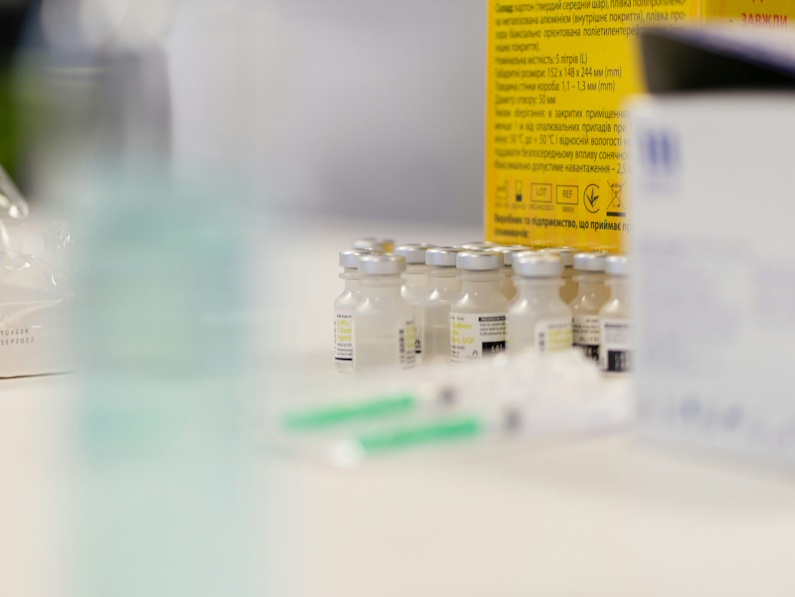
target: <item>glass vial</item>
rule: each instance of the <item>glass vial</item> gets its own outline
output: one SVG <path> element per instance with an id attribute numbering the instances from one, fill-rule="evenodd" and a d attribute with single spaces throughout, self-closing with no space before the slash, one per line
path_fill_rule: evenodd
<path id="1" fill-rule="evenodd" d="M 430 291 L 430 281 L 428 275 L 429 268 L 426 264 L 426 251 L 434 246 L 423 244 L 405 244 L 395 248 L 395 254 L 404 257 L 406 264 L 406 270 L 402 276 L 403 282 L 401 294 L 406 301 L 414 310 L 417 332 L 415 338 L 414 350 L 418 360 L 422 359 L 421 303 L 428 295 Z"/>
<path id="2" fill-rule="evenodd" d="M 461 293 L 461 286 L 460 273 L 456 266 L 456 256 L 462 250 L 454 247 L 439 247 L 426 250 L 426 264 L 429 268 L 430 291 L 427 297 L 422 301 L 421 310 L 421 318 L 423 361 L 442 360 L 449 361 L 451 352 L 450 337 L 450 314 L 451 304 Z"/>
<path id="3" fill-rule="evenodd" d="M 513 281 L 514 271 L 512 266 L 515 255 L 520 253 L 530 251 L 528 247 L 517 245 L 511 245 L 509 246 L 498 246 L 488 250 L 503 253 L 504 264 L 501 270 L 503 277 L 500 282 L 500 286 L 503 293 L 510 302 L 515 297 L 517 292 Z"/>
<path id="4" fill-rule="evenodd" d="M 563 268 L 561 256 L 552 253 L 525 253 L 514 256 L 515 283 L 517 287 L 517 296 L 509 305 L 507 315 L 507 350 L 514 352 L 532 348 L 539 352 L 550 352 L 570 349 L 572 345 L 572 313 L 570 308 L 560 297 L 560 289 L 563 284 L 561 277 Z"/>
<path id="5" fill-rule="evenodd" d="M 344 280 L 345 287 L 343 291 L 334 302 L 334 356 L 335 366 L 338 372 L 347 373 L 353 372 L 353 313 L 354 309 L 361 299 L 360 276 L 358 270 L 359 257 L 370 253 L 370 251 L 348 249 L 339 252 L 339 263 L 343 270 L 339 277 Z"/>
<path id="6" fill-rule="evenodd" d="M 354 369 L 358 371 L 381 367 L 411 368 L 415 363 L 414 341 L 415 331 L 414 310 L 401 296 L 401 275 L 406 269 L 405 259 L 401 256 L 381 254 L 370 254 L 359 257 L 359 267 L 361 291 L 361 300 L 354 309 L 353 318 L 354 358 Z"/>
<path id="7" fill-rule="evenodd" d="M 632 354 L 634 347 L 634 338 L 629 298 L 629 259 L 624 256 L 611 256 L 606 259 L 605 270 L 610 277 L 607 282 L 611 292 L 611 297 L 600 310 L 599 314 L 600 322 L 601 340 L 599 352 L 599 363 L 601 370 L 609 372 L 627 372 L 632 370 Z"/>
<path id="8" fill-rule="evenodd" d="M 451 361 L 462 362 L 496 354 L 505 350 L 506 314 L 508 302 L 500 288 L 501 272 L 504 262 L 502 253 L 489 251 L 461 251 L 456 258 L 456 265 L 461 272 L 462 286 L 462 294 L 451 304 L 450 321 L 451 347 Z"/>
<path id="9" fill-rule="evenodd" d="M 606 253 L 578 253 L 573 256 L 575 273 L 574 280 L 578 285 L 578 293 L 570 304 L 573 317 L 573 345 L 582 348 L 586 356 L 596 362 L 599 357 L 600 326 L 599 321 L 599 311 L 607 300 L 609 292 L 604 283 L 604 276 Z"/>
<path id="10" fill-rule="evenodd" d="M 561 298 L 566 304 L 570 304 L 578 294 L 578 284 L 574 280 L 574 255 L 577 251 L 570 247 L 556 247 L 543 249 L 542 252 L 556 254 L 561 257 L 563 266 L 561 277 L 564 282 L 560 289 L 560 294 Z"/>
<path id="11" fill-rule="evenodd" d="M 353 241 L 352 248 L 362 250 L 367 250 L 386 253 L 390 253 L 393 252 L 395 245 L 395 241 L 387 238 L 371 237 L 365 237 Z"/>

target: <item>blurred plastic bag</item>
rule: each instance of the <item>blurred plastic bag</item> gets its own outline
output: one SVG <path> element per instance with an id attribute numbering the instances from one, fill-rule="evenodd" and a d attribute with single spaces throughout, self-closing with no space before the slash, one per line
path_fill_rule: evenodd
<path id="1" fill-rule="evenodd" d="M 5 171 L 0 167 L 0 377 L 11 377 L 63 372 L 73 369 L 68 352 L 65 348 L 68 337 L 68 317 L 66 305 L 73 295 L 69 276 L 64 272 L 72 236 L 63 222 L 52 222 L 41 234 L 41 244 L 49 255 L 40 257 L 21 250 L 30 240 L 32 227 L 29 223 L 29 208 L 21 194 Z"/>

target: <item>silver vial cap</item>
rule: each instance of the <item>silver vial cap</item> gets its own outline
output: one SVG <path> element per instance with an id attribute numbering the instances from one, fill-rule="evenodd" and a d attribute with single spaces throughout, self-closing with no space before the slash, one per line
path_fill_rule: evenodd
<path id="1" fill-rule="evenodd" d="M 470 250 L 459 252 L 456 257 L 456 265 L 459 269 L 473 271 L 482 271 L 497 270 L 503 267 L 504 263 L 503 254 L 492 251 L 477 251 Z"/>
<path id="2" fill-rule="evenodd" d="M 359 257 L 359 273 L 366 275 L 388 275 L 399 274 L 405 271 L 406 267 L 405 257 L 389 254 L 374 254 L 370 254 Z"/>
<path id="3" fill-rule="evenodd" d="M 374 252 L 369 250 L 349 249 L 339 251 L 339 266 L 346 268 L 358 268 L 360 256 L 371 254 Z"/>
<path id="4" fill-rule="evenodd" d="M 596 272 L 604 272 L 605 268 L 606 253 L 578 253 L 573 256 L 574 268 L 579 271 Z"/>
<path id="5" fill-rule="evenodd" d="M 352 242 L 352 249 L 370 250 L 372 251 L 391 252 L 394 248 L 395 243 L 393 239 L 374 237 L 365 237 Z"/>
<path id="6" fill-rule="evenodd" d="M 471 242 L 465 243 L 458 245 L 458 247 L 464 250 L 477 251 L 496 247 L 500 246 L 496 243 L 485 241 L 475 241 Z"/>
<path id="7" fill-rule="evenodd" d="M 529 247 L 518 245 L 510 245 L 508 246 L 496 246 L 487 250 L 498 252 L 503 254 L 504 262 L 504 266 L 508 267 L 512 265 L 517 254 L 530 251 Z"/>
<path id="8" fill-rule="evenodd" d="M 525 278 L 553 278 L 560 277 L 563 269 L 563 263 L 561 257 L 553 253 L 537 252 L 535 253 L 527 253 L 517 256 L 513 264 L 513 268 L 516 275 Z"/>
<path id="9" fill-rule="evenodd" d="M 427 250 L 426 253 L 426 264 L 431 266 L 440 267 L 456 267 L 456 260 L 457 254 L 463 250 L 456 247 L 435 247 Z"/>
<path id="10" fill-rule="evenodd" d="M 571 268 L 574 264 L 574 256 L 577 251 L 571 247 L 553 247 L 540 250 L 545 253 L 550 253 L 560 255 L 564 268 Z"/>
<path id="11" fill-rule="evenodd" d="M 405 258 L 407 264 L 414 265 L 420 264 L 424 265 L 426 262 L 426 251 L 429 249 L 434 247 L 434 245 L 412 243 L 399 246 L 394 249 L 394 253 Z"/>
<path id="12" fill-rule="evenodd" d="M 624 256 L 608 256 L 605 261 L 605 272 L 613 276 L 620 276 L 622 277 L 630 275 L 630 261 L 628 257 Z"/>

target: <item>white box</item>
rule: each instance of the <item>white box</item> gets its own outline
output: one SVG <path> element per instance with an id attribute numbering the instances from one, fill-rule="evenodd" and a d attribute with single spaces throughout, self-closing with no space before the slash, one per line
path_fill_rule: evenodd
<path id="1" fill-rule="evenodd" d="M 60 299 L 35 295 L 29 292 L 20 293 L 18 289 L 0 288 L 0 295 L 11 301 L 0 303 L 0 378 L 16 377 L 68 372 L 74 369 L 74 351 L 69 350 L 68 343 L 70 335 L 69 302 Z"/>
<path id="2" fill-rule="evenodd" d="M 633 251 L 637 265 L 633 295 L 639 324 L 636 363 L 640 426 L 645 432 L 689 442 L 790 460 L 795 458 L 795 94 L 755 94 L 687 95 L 642 99 L 629 104 L 629 126 L 632 151 L 628 191 L 633 203 Z"/>

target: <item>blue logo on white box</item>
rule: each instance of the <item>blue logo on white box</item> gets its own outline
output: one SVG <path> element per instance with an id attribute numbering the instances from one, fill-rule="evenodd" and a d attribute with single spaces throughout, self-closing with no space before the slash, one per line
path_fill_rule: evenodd
<path id="1" fill-rule="evenodd" d="M 663 131 L 646 131 L 642 134 L 641 141 L 641 158 L 645 169 L 656 175 L 673 175 L 678 168 L 679 161 L 678 150 L 678 144 L 675 136 L 672 132 L 661 130 Z"/>
<path id="2" fill-rule="evenodd" d="M 674 132 L 664 129 L 648 129 L 640 132 L 639 139 L 639 147 L 635 148 L 639 152 L 641 171 L 641 185 L 648 194 L 659 195 L 672 195 L 679 183 L 680 165 L 680 154 L 678 137 Z"/>

